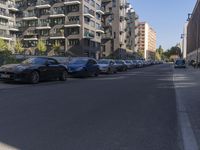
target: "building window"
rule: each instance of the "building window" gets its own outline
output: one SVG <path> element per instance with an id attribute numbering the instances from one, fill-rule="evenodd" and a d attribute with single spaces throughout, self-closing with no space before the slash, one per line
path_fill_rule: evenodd
<path id="1" fill-rule="evenodd" d="M 67 35 L 76 35 L 80 34 L 80 29 L 78 27 L 74 27 L 72 28 L 67 28 L 66 33 L 67 31 Z"/>
<path id="2" fill-rule="evenodd" d="M 75 46 L 76 44 L 76 46 L 80 44 L 80 43 L 79 39 L 69 39 L 68 41 L 68 45 L 71 46 Z"/>
<path id="3" fill-rule="evenodd" d="M 66 7 L 66 11 L 67 13 L 74 12 L 79 12 L 79 5 L 69 5 Z"/>

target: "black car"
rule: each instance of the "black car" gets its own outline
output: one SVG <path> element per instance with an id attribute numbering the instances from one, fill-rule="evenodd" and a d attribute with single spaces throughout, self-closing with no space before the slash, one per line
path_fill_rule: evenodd
<path id="1" fill-rule="evenodd" d="M 68 72 L 65 66 L 57 62 L 57 60 L 52 58 L 44 57 L 37 57 L 33 58 L 30 58 L 24 61 L 20 64 L 10 64 L 0 67 L 0 79 L 4 81 L 19 81 L 33 83 L 37 83 L 42 80 L 57 79 L 64 81 L 67 79 L 68 73 Z"/>
<path id="2" fill-rule="evenodd" d="M 177 60 L 176 60 L 174 64 L 174 68 L 186 68 L 186 61 L 183 59 L 179 59 Z"/>
<path id="3" fill-rule="evenodd" d="M 68 66 L 68 71 L 71 76 L 78 77 L 85 77 L 94 76 L 98 76 L 100 72 L 98 63 L 97 62 L 95 59 L 86 57 L 86 58 L 84 57 L 82 58 L 75 58 L 71 60 L 67 66 Z"/>

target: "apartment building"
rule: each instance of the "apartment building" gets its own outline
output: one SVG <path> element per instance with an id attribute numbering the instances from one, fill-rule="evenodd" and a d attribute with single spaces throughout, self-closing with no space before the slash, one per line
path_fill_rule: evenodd
<path id="1" fill-rule="evenodd" d="M 145 59 L 155 59 L 156 45 L 156 33 L 152 27 L 150 27 L 150 25 L 148 23 L 144 22 L 140 22 L 139 25 L 139 32 L 138 49 L 141 53 L 142 52 Z"/>
<path id="2" fill-rule="evenodd" d="M 16 4 L 20 11 L 16 15 L 17 19 L 16 20 L 17 24 L 19 27 L 19 31 L 17 36 L 23 40 L 24 47 L 29 51 L 36 53 L 38 51 L 35 51 L 38 40 L 41 39 L 45 41 L 47 47 L 47 51 L 51 52 L 53 44 L 58 43 L 60 44 L 60 52 L 66 55 L 77 56 L 84 56 L 97 57 L 100 55 L 101 45 L 101 36 L 104 32 L 101 25 L 101 17 L 104 13 L 101 9 L 101 0 L 17 0 Z"/>
<path id="3" fill-rule="evenodd" d="M 0 38 L 9 43 L 11 50 L 14 50 L 12 46 L 13 45 L 14 45 L 16 37 L 16 33 L 18 30 L 15 23 L 15 14 L 18 10 L 15 6 L 15 2 L 10 0 L 0 0 Z"/>
<path id="4" fill-rule="evenodd" d="M 131 50 L 134 54 L 135 53 L 138 51 L 138 31 L 139 17 L 134 10 L 131 5 L 130 5 L 127 11 L 127 36 L 126 34 L 127 41 L 126 45 L 127 49 Z"/>
<path id="5" fill-rule="evenodd" d="M 126 45 L 127 41 L 126 39 L 127 23 L 127 19 L 126 15 L 127 9 L 129 6 L 129 2 L 128 4 L 127 0 L 102 0 L 102 6 L 104 13 L 102 20 L 102 24 L 104 28 L 104 32 L 105 32 L 102 37 L 102 51 L 101 56 L 104 57 L 123 57 L 126 53 Z"/>

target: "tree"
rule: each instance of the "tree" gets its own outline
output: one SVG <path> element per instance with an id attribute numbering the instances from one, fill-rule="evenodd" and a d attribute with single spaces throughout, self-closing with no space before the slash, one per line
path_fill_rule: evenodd
<path id="1" fill-rule="evenodd" d="M 138 52 L 137 53 L 140 58 L 144 58 L 144 51 L 138 50 Z"/>
<path id="2" fill-rule="evenodd" d="M 157 60 L 161 60 L 162 59 L 163 61 L 164 57 L 164 50 L 160 44 L 159 48 L 156 49 L 156 55 L 155 53 L 156 59 Z"/>
<path id="3" fill-rule="evenodd" d="M 18 53 L 19 54 L 23 52 L 24 50 L 23 46 L 20 39 L 17 39 L 16 42 L 16 44 L 14 48 L 15 49 L 15 53 Z"/>
<path id="4" fill-rule="evenodd" d="M 61 45 L 60 42 L 56 41 L 53 45 L 53 47 L 54 53 L 59 54 L 60 49 Z"/>
<path id="5" fill-rule="evenodd" d="M 0 38 L 0 51 L 4 51 L 8 50 L 8 45 L 4 40 Z"/>
<path id="6" fill-rule="evenodd" d="M 40 53 L 40 54 L 44 54 L 46 52 L 47 48 L 44 41 L 41 39 L 39 39 L 37 44 L 37 48 Z"/>

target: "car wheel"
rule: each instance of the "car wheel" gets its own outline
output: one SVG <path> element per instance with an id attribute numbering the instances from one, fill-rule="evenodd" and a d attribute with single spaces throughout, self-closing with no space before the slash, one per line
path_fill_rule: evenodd
<path id="1" fill-rule="evenodd" d="M 66 81 L 68 77 L 68 72 L 64 70 L 62 73 L 61 77 L 58 79 L 61 81 Z"/>
<path id="2" fill-rule="evenodd" d="M 40 80 L 40 76 L 38 72 L 37 71 L 33 71 L 31 74 L 31 76 L 30 83 L 35 84 L 37 84 Z"/>

